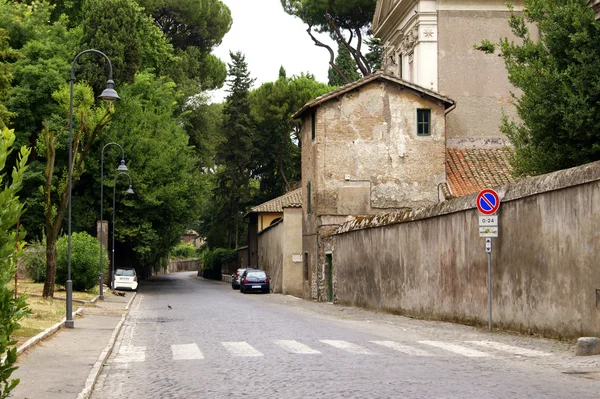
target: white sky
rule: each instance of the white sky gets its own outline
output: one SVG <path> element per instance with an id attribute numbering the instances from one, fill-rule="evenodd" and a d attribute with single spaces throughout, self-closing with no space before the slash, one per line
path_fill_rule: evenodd
<path id="1" fill-rule="evenodd" d="M 245 54 L 246 60 L 251 77 L 256 79 L 254 87 L 258 87 L 263 83 L 277 80 L 280 65 L 284 67 L 288 76 L 298 75 L 302 72 L 311 72 L 318 81 L 327 83 L 327 76 L 329 57 L 329 52 L 324 48 L 315 46 L 312 40 L 306 31 L 307 27 L 300 19 L 286 14 L 283 10 L 280 0 L 222 0 L 231 10 L 233 22 L 231 29 L 225 36 L 220 46 L 212 52 L 226 63 L 230 63 L 229 51 L 240 51 Z M 221 102 L 227 94 L 224 89 L 213 92 L 212 101 Z M 328 43 L 336 51 L 337 45 L 326 35 L 319 35 L 319 40 Z"/>

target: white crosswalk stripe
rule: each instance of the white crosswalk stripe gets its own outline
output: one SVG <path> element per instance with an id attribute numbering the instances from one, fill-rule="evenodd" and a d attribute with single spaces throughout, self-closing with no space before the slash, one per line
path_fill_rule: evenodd
<path id="1" fill-rule="evenodd" d="M 232 356 L 237 357 L 252 357 L 265 356 L 261 352 L 252 347 L 251 345 L 246 342 L 222 342 L 222 344 L 225 348 Z"/>
<path id="2" fill-rule="evenodd" d="M 432 354 L 424 350 L 410 346 L 401 344 L 393 341 L 371 341 L 371 342 L 400 352 L 406 354 L 410 356 L 432 356 Z"/>
<path id="3" fill-rule="evenodd" d="M 435 347 L 455 353 L 461 355 L 469 357 L 494 357 L 487 353 L 455 344 L 439 341 L 418 341 L 419 343 Z"/>
<path id="4" fill-rule="evenodd" d="M 330 345 L 339 349 L 341 349 L 351 353 L 358 354 L 374 354 L 371 351 L 358 345 L 346 341 L 338 340 L 321 340 L 320 342 Z"/>
<path id="5" fill-rule="evenodd" d="M 203 359 L 204 357 L 202 353 L 196 344 L 181 344 L 179 345 L 171 345 L 172 352 L 174 360 L 190 360 Z"/>
<path id="6" fill-rule="evenodd" d="M 319 354 L 322 352 L 313 349 L 306 345 L 294 340 L 278 340 L 274 342 L 287 351 L 292 353 L 303 354 Z"/>
<path id="7" fill-rule="evenodd" d="M 465 341 L 465 342 L 488 348 L 494 349 L 500 351 L 507 352 L 513 354 L 522 356 L 535 357 L 551 356 L 552 354 L 536 350 L 528 349 L 500 343 L 492 341 Z"/>
<path id="8" fill-rule="evenodd" d="M 141 362 L 145 362 L 145 355 L 146 347 L 126 346 L 121 346 L 114 360 L 115 362 L 120 363 Z"/>

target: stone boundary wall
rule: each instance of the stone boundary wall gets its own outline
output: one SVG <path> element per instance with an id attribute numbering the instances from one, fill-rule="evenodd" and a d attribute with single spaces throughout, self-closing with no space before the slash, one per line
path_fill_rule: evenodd
<path id="1" fill-rule="evenodd" d="M 270 286 L 273 293 L 282 293 L 283 261 L 284 241 L 285 237 L 284 220 L 281 219 L 258 233 L 258 268 L 264 270 L 271 279 Z"/>
<path id="2" fill-rule="evenodd" d="M 557 337 L 600 336 L 600 208 L 600 161 L 578 167 L 524 180 L 517 183 L 495 188 L 502 200 L 499 216 L 499 238 L 493 238 L 492 266 L 494 326 Z M 367 217 L 357 217 L 324 238 L 322 250 L 332 252 L 336 302 L 422 317 L 487 325 L 487 255 L 484 250 L 484 239 L 478 235 L 478 212 L 475 207 L 475 194 L 423 208 Z"/>
<path id="3" fill-rule="evenodd" d="M 201 261 L 197 259 L 180 259 L 178 260 L 169 260 L 167 268 L 167 273 L 172 273 L 184 271 L 196 271 L 200 270 L 201 265 Z"/>

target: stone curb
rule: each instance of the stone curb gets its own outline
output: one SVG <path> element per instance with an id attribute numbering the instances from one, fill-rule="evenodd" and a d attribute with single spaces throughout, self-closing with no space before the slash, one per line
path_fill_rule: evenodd
<path id="1" fill-rule="evenodd" d="M 121 319 L 113 331 L 108 344 L 98 358 L 89 374 L 84 387 L 77 397 L 77 399 L 88 399 L 92 394 L 94 387 L 106 361 L 111 354 L 117 339 L 119 333 L 128 315 L 129 309 L 131 304 L 137 295 L 135 291 L 134 294 L 127 304 L 125 309 L 127 312 Z"/>
<path id="2" fill-rule="evenodd" d="M 18 355 L 24 352 L 41 341 L 56 333 L 59 329 L 63 327 L 66 321 L 66 317 L 59 322 L 33 337 L 28 340 L 22 344 L 17 348 L 17 353 Z M 80 307 L 74 312 L 72 317 L 79 315 L 83 312 L 84 308 Z M 3 356 L 0 360 L 2 363 L 6 360 L 6 356 Z"/>

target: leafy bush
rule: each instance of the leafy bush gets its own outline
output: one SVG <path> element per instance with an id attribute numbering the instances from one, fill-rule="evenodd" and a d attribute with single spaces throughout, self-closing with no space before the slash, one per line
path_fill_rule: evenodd
<path id="1" fill-rule="evenodd" d="M 190 243 L 181 242 L 172 249 L 170 254 L 171 258 L 196 258 L 198 254 L 196 248 Z"/>
<path id="2" fill-rule="evenodd" d="M 42 283 L 45 281 L 46 271 L 46 245 L 45 238 L 41 241 L 34 241 L 26 248 L 22 257 L 23 266 L 28 277 L 36 283 Z"/>
<path id="3" fill-rule="evenodd" d="M 71 243 L 71 278 L 74 291 L 87 291 L 96 286 L 99 282 L 99 260 L 100 244 L 97 239 L 84 232 L 72 234 Z M 57 252 L 56 283 L 65 286 L 67 279 L 67 254 L 68 236 L 64 235 L 57 241 Z M 103 249 L 103 265 L 105 274 L 108 264 L 108 257 L 107 252 Z"/>
<path id="4" fill-rule="evenodd" d="M 223 248 L 217 248 L 213 250 L 207 250 L 203 252 L 202 261 L 202 270 L 215 270 L 220 269 L 222 265 L 233 261 L 237 259 L 237 251 Z"/>

